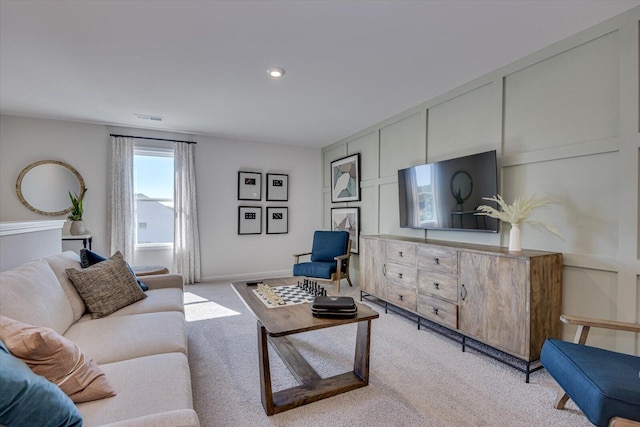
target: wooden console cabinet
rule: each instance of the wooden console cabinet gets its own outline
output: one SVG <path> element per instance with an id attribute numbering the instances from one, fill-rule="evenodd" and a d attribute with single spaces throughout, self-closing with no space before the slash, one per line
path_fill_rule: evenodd
<path id="1" fill-rule="evenodd" d="M 542 346 L 546 338 L 561 338 L 562 278 L 562 254 L 528 250 L 509 252 L 506 248 L 382 235 L 378 236 L 360 236 L 360 295 L 371 295 L 417 315 L 419 326 L 421 318 L 434 322 L 459 333 L 474 340 L 483 343 L 526 362 L 527 381 L 531 362 L 539 359 Z"/>

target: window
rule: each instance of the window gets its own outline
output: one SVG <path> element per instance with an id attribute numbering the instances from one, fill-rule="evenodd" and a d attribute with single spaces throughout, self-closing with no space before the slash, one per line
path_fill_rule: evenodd
<path id="1" fill-rule="evenodd" d="M 174 208 L 174 165 L 173 150 L 150 148 L 135 148 L 134 153 L 134 189 L 136 209 L 136 248 L 173 245 Z"/>

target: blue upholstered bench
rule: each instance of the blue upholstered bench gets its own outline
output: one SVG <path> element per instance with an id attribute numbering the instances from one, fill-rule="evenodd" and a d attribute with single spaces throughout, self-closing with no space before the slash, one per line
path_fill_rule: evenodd
<path id="1" fill-rule="evenodd" d="M 543 365 L 564 391 L 559 393 L 555 407 L 562 410 L 570 397 L 593 424 L 604 427 L 611 425 L 612 421 L 621 419 L 627 425 L 637 425 L 631 421 L 640 422 L 640 357 L 611 351 L 584 345 L 590 326 L 639 332 L 640 325 L 621 322 L 579 318 L 570 316 L 562 316 L 563 322 L 579 325 L 575 343 L 551 339 L 546 340 L 542 348 L 541 361 Z"/>

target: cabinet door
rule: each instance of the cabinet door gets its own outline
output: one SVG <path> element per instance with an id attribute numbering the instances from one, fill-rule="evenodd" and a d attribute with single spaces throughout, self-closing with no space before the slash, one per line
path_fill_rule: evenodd
<path id="1" fill-rule="evenodd" d="M 384 275 L 385 245 L 385 241 L 376 239 L 361 238 L 361 244 L 359 257 L 360 263 L 360 286 L 361 290 L 376 296 L 382 299 L 386 299 L 386 279 Z"/>
<path id="2" fill-rule="evenodd" d="M 480 254 L 461 251 L 460 256 L 460 309 L 459 314 L 460 330 L 469 336 L 511 354 L 528 358 L 528 324 L 529 320 L 527 311 L 528 281 L 527 264 L 525 260 L 506 257 Z"/>

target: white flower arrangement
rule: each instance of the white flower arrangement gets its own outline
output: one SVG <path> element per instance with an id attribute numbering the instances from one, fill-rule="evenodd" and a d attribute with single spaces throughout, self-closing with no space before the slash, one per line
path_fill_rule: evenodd
<path id="1" fill-rule="evenodd" d="M 510 205 L 499 195 L 492 197 L 482 199 L 496 202 L 502 210 L 500 211 L 488 205 L 479 205 L 475 215 L 482 215 L 497 219 L 501 221 L 510 223 L 513 227 L 526 223 L 543 227 L 559 237 L 564 238 L 553 226 L 539 221 L 533 221 L 528 219 L 531 214 L 535 209 L 557 203 L 549 198 L 537 198 L 536 196 L 526 197 L 520 196 L 516 198 L 514 202 Z"/>

